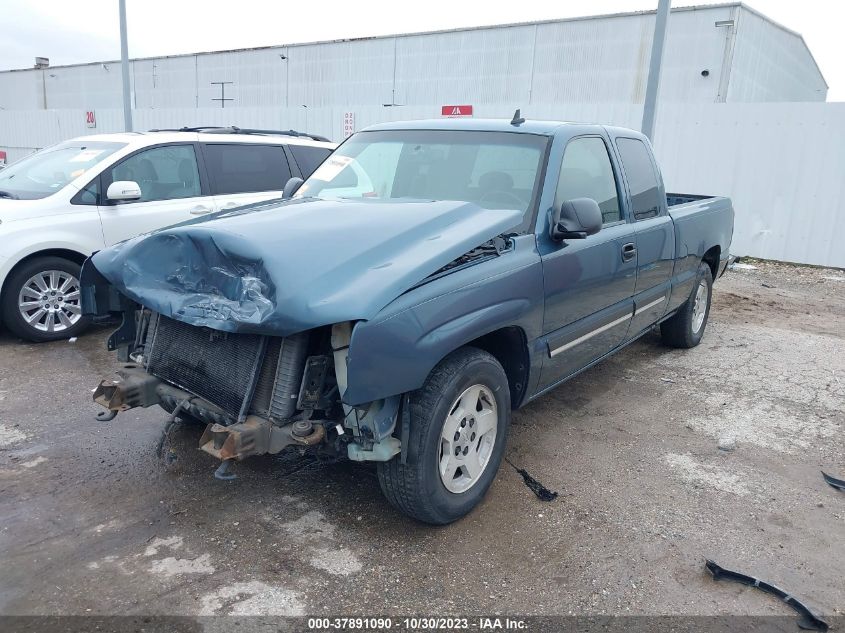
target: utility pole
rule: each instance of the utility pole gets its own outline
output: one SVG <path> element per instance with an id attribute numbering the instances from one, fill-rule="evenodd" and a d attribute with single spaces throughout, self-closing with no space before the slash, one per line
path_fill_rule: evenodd
<path id="1" fill-rule="evenodd" d="M 122 79 L 124 122 L 125 131 L 129 132 L 133 131 L 132 112 L 130 97 L 129 65 L 128 54 L 127 30 L 126 9 L 125 0 L 119 0 L 120 37 L 121 39 L 121 59 Z"/>
<path id="2" fill-rule="evenodd" d="M 649 139 L 653 140 L 657 101 L 660 79 L 664 46 L 667 31 L 671 0 L 659 0 L 656 18 L 645 98 L 641 130 Z"/>

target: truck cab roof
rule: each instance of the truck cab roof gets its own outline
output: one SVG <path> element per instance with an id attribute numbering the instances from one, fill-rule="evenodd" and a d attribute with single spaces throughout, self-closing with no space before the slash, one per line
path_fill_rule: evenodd
<path id="1" fill-rule="evenodd" d="M 513 124 L 510 119 L 458 118 L 440 118 L 434 119 L 411 120 L 383 123 L 370 126 L 361 131 L 421 130 L 504 132 L 553 136 L 565 131 L 569 134 L 599 133 L 603 131 L 614 136 L 621 135 L 644 139 L 644 135 L 632 129 L 579 122 L 539 120 L 528 119 L 517 125 Z"/>

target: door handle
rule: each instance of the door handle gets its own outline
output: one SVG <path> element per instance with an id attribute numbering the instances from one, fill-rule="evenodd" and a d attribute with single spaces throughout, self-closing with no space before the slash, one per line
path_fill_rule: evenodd
<path id="1" fill-rule="evenodd" d="M 194 207 L 190 210 L 190 214 L 195 215 L 203 215 L 211 212 L 212 208 L 200 205 Z"/>
<path id="2" fill-rule="evenodd" d="M 626 262 L 632 260 L 636 256 L 637 252 L 636 247 L 634 243 L 627 243 L 622 246 L 622 250 L 621 252 L 622 256 L 622 260 Z"/>

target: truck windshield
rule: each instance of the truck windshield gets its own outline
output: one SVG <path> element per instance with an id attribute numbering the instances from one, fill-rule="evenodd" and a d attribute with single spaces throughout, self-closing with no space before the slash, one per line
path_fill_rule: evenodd
<path id="1" fill-rule="evenodd" d="M 528 210 L 539 183 L 540 169 L 548 137 L 523 133 L 437 130 L 389 130 L 357 133 L 337 149 L 298 190 L 296 197 L 315 197 L 323 199 L 366 198 L 400 200 L 446 200 L 472 202 L 484 208 Z"/>
<path id="2" fill-rule="evenodd" d="M 14 163 L 0 172 L 0 190 L 5 198 L 22 199 L 41 199 L 53 194 L 60 190 L 71 181 L 82 175 L 95 165 L 127 144 L 114 142 L 88 142 L 81 140 L 64 143 L 44 149 Z"/>

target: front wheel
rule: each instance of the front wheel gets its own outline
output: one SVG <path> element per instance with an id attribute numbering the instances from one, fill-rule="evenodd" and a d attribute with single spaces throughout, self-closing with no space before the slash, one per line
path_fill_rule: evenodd
<path id="1" fill-rule="evenodd" d="M 713 281 L 711 269 L 706 263 L 702 262 L 699 267 L 692 292 L 688 300 L 678 311 L 675 315 L 661 324 L 661 334 L 664 342 L 668 345 L 679 348 L 691 348 L 697 346 L 702 339 L 709 315 L 711 302 Z"/>
<path id="2" fill-rule="evenodd" d="M 405 465 L 398 455 L 388 462 L 377 464 L 381 490 L 392 505 L 409 516 L 430 524 L 445 524 L 453 522 L 469 512 L 481 501 L 494 479 L 502 459 L 510 422 L 510 393 L 505 372 L 493 356 L 481 350 L 469 347 L 460 349 L 446 358 L 431 372 L 422 388 L 412 394 L 409 443 L 401 449 L 407 452 Z"/>
<path id="3" fill-rule="evenodd" d="M 41 342 L 69 338 L 79 334 L 89 325 L 89 319 L 82 315 L 79 280 L 81 267 L 74 262 L 63 258 L 51 256 L 34 258 L 19 265 L 13 271 L 6 280 L 2 302 L 2 314 L 4 322 L 10 331 L 23 338 L 35 342 Z"/>

